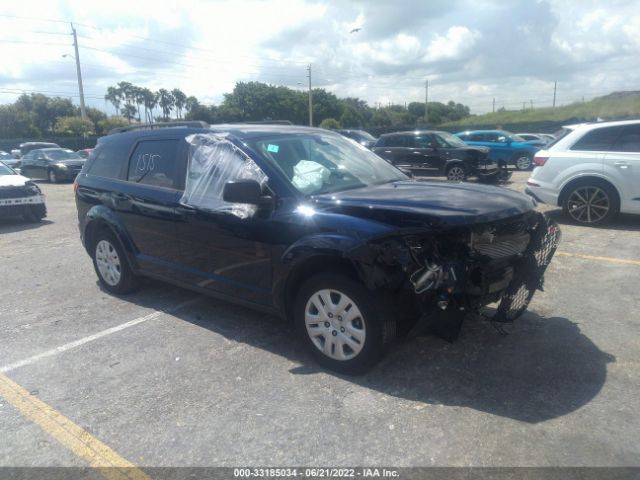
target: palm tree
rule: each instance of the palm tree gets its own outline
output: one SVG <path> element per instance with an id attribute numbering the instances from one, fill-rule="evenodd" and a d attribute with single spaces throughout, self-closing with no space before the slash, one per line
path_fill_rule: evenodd
<path id="1" fill-rule="evenodd" d="M 187 97 L 179 88 L 174 88 L 171 93 L 174 99 L 174 104 L 177 110 L 178 118 L 182 119 L 182 110 L 185 106 Z"/>
<path id="2" fill-rule="evenodd" d="M 107 90 L 105 97 L 105 101 L 110 102 L 114 107 L 116 111 L 116 115 L 118 116 L 121 103 L 122 97 L 121 99 L 121 94 L 118 88 L 110 86 Z"/>
<path id="3" fill-rule="evenodd" d="M 169 120 L 172 109 L 173 109 L 175 100 L 171 92 L 165 89 L 160 89 L 156 95 L 158 105 L 160 106 L 163 112 L 163 116 L 165 120 Z"/>
<path id="4" fill-rule="evenodd" d="M 121 112 L 124 117 L 128 120 L 129 124 L 131 124 L 131 119 L 135 117 L 136 113 L 136 109 L 134 105 L 129 104 L 125 104 L 121 109 Z"/>
<path id="5" fill-rule="evenodd" d="M 144 104 L 143 88 L 137 86 L 133 86 L 132 89 L 132 97 L 134 102 L 135 102 L 138 115 L 138 121 L 141 122 L 141 117 L 140 106 Z"/>
<path id="6" fill-rule="evenodd" d="M 141 94 L 143 98 L 143 103 L 145 111 L 145 118 L 148 123 L 153 123 L 153 109 L 156 105 L 156 100 L 155 95 L 150 89 L 146 88 L 141 88 Z"/>

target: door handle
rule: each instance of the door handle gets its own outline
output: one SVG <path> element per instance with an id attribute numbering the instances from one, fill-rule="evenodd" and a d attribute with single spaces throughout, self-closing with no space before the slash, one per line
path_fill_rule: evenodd
<path id="1" fill-rule="evenodd" d="M 626 169 L 629 167 L 629 163 L 625 161 L 617 161 L 619 162 L 615 162 L 614 165 L 622 169 Z"/>

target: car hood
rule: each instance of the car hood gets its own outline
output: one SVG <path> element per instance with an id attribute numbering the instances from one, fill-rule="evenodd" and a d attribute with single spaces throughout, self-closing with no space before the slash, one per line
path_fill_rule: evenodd
<path id="1" fill-rule="evenodd" d="M 5 187 L 17 187 L 24 186 L 26 182 L 30 181 L 30 179 L 21 175 L 0 175 L 0 188 Z"/>
<path id="2" fill-rule="evenodd" d="M 403 181 L 375 186 L 371 186 L 337 193 L 319 195 L 313 198 L 317 207 L 350 215 L 367 218 L 402 227 L 434 227 L 470 225 L 500 220 L 522 214 L 533 209 L 535 205 L 530 197 L 505 188 L 467 183 Z"/>

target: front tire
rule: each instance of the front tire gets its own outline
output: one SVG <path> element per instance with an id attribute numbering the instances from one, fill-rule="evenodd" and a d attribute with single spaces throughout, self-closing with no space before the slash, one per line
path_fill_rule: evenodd
<path id="1" fill-rule="evenodd" d="M 35 204 L 31 205 L 26 205 L 23 215 L 24 219 L 28 222 L 37 223 L 41 222 L 46 215 L 46 208 L 44 204 Z"/>
<path id="2" fill-rule="evenodd" d="M 97 234 L 93 244 L 92 256 L 94 267 L 100 283 L 105 290 L 118 295 L 133 292 L 138 286 L 138 277 L 134 274 L 129 265 L 126 257 L 119 243 L 113 234 L 103 229 Z"/>
<path id="3" fill-rule="evenodd" d="M 585 182 L 572 186 L 566 193 L 563 198 L 563 211 L 566 216 L 578 224 L 596 226 L 605 224 L 618 214 L 619 208 L 618 198 L 614 189 L 609 185 L 605 183 L 595 182 Z"/>
<path id="4" fill-rule="evenodd" d="M 294 320 L 299 334 L 308 350 L 322 366 L 340 373 L 351 374 L 361 374 L 373 367 L 382 357 L 391 342 L 395 337 L 395 320 L 386 303 L 360 283 L 344 275 L 336 273 L 322 273 L 312 277 L 303 284 L 298 293 L 294 307 Z"/>

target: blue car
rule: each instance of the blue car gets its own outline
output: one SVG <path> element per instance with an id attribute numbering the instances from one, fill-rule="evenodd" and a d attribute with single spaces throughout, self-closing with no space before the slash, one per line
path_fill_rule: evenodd
<path id="1" fill-rule="evenodd" d="M 489 159 L 496 161 L 514 165 L 517 170 L 528 170 L 532 168 L 534 154 L 546 145 L 544 141 L 528 141 L 509 132 L 500 130 L 477 130 L 475 131 L 469 131 L 459 132 L 455 134 L 466 143 L 470 145 L 476 145 L 490 147 Z"/>

